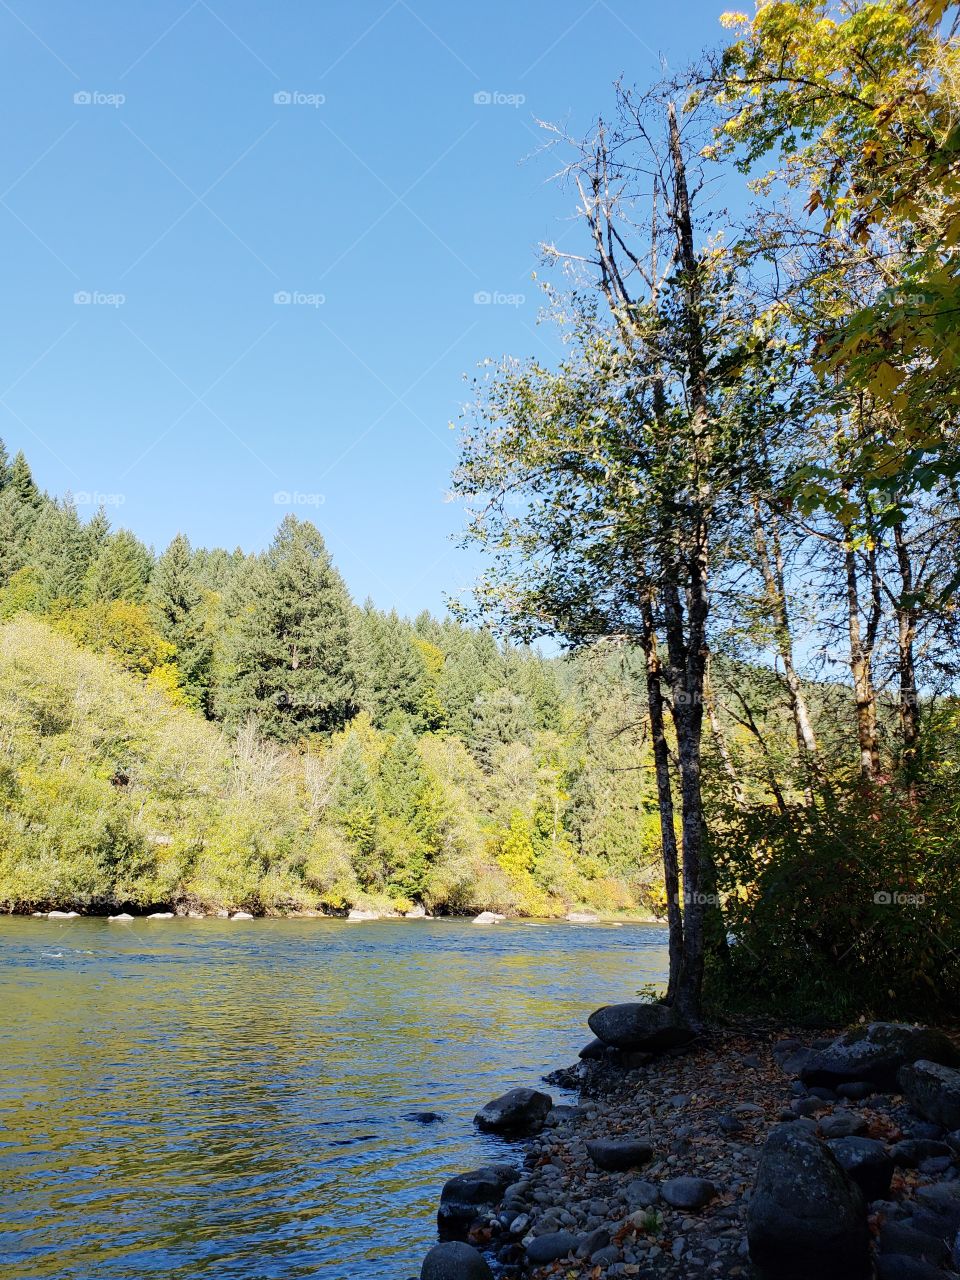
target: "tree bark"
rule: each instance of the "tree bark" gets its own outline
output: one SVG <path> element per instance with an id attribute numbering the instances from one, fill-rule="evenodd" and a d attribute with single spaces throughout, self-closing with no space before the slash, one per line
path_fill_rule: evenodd
<path id="1" fill-rule="evenodd" d="M 849 660 L 855 695 L 857 732 L 860 757 L 860 774 L 865 781 L 873 781 L 879 773 L 879 752 L 877 738 L 876 696 L 872 678 L 871 651 L 864 639 L 861 626 L 859 589 L 855 550 L 845 531 L 844 551 L 849 641 Z"/>
<path id="2" fill-rule="evenodd" d="M 894 526 L 895 547 L 901 582 L 901 594 L 896 606 L 898 633 L 899 708 L 902 744 L 902 763 L 908 778 L 912 775 L 916 762 L 920 730 L 920 706 L 916 680 L 914 648 L 917 620 L 913 566 L 901 521 Z"/>

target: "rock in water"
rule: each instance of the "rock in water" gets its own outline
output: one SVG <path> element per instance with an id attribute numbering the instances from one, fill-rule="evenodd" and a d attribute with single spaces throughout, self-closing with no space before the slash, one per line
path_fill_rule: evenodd
<path id="1" fill-rule="evenodd" d="M 374 910 L 369 910 L 354 908 L 348 912 L 347 919 L 351 921 L 372 921 L 381 919 L 381 912 Z"/>
<path id="2" fill-rule="evenodd" d="M 420 1274 L 420 1280 L 493 1280 L 493 1274 L 481 1254 L 469 1244 L 458 1242 L 447 1242 L 435 1246 L 427 1255 L 423 1262 Z"/>
<path id="3" fill-rule="evenodd" d="M 542 1129 L 547 1115 L 553 1106 L 552 1098 L 547 1094 L 528 1088 L 514 1088 L 488 1103 L 476 1114 L 475 1121 L 482 1130 L 520 1137 L 536 1133 Z"/>
<path id="4" fill-rule="evenodd" d="M 463 1236 L 483 1208 L 498 1205 L 506 1189 L 519 1179 L 519 1173 L 509 1164 L 495 1164 L 455 1176 L 443 1186 L 438 1214 L 438 1225 L 442 1236 L 448 1239 Z"/>
<path id="5" fill-rule="evenodd" d="M 858 1136 L 843 1136 L 828 1141 L 827 1145 L 841 1166 L 861 1189 L 868 1203 L 888 1196 L 894 1169 L 894 1159 L 882 1142 Z"/>
<path id="6" fill-rule="evenodd" d="M 766 1280 L 865 1280 L 872 1274 L 865 1198 L 825 1146 L 807 1129 L 790 1123 L 774 1129 L 765 1143 L 747 1215 L 747 1229 L 750 1257 Z"/>
<path id="7" fill-rule="evenodd" d="M 78 918 L 78 913 L 74 911 L 69 911 L 53 910 L 47 913 L 47 919 L 71 919 Z"/>
<path id="8" fill-rule="evenodd" d="M 431 1111 L 415 1111 L 406 1113 L 401 1117 L 404 1121 L 426 1125 L 437 1123 L 442 1123 L 444 1118 L 442 1114 Z"/>
<path id="9" fill-rule="evenodd" d="M 123 912 L 116 915 L 108 916 L 107 918 L 108 922 L 120 922 L 124 923 L 133 921 L 134 917 L 127 913 Z"/>
<path id="10" fill-rule="evenodd" d="M 254 919 L 254 916 L 250 913 L 243 911 L 237 911 L 230 918 L 235 921 L 249 921 Z"/>
<path id="11" fill-rule="evenodd" d="M 911 1105 L 924 1117 L 948 1130 L 960 1128 L 960 1071 L 933 1061 L 922 1059 L 905 1066 L 901 1069 L 898 1077 L 900 1086 Z"/>
<path id="12" fill-rule="evenodd" d="M 689 1043 L 695 1036 L 695 1032 L 674 1009 L 664 1004 L 635 1002 L 604 1006 L 589 1016 L 588 1025 L 597 1037 L 606 1044 L 619 1049 L 660 1053 Z"/>
<path id="13" fill-rule="evenodd" d="M 483 925 L 501 923 L 506 917 L 498 913 L 487 911 L 483 911 L 473 919 L 472 923 Z"/>
<path id="14" fill-rule="evenodd" d="M 827 1048 L 811 1054 L 799 1072 L 801 1080 L 808 1085 L 821 1085 L 833 1088 L 840 1084 L 866 1080 L 882 1089 L 896 1088 L 898 1072 L 903 1066 L 923 1058 L 949 1066 L 960 1066 L 960 1053 L 948 1037 L 936 1029 L 897 1023 L 876 1022 L 863 1027 L 854 1028 L 844 1033 Z"/>
<path id="15" fill-rule="evenodd" d="M 621 1139 L 599 1139 L 586 1141 L 587 1152 L 594 1164 L 601 1169 L 608 1171 L 623 1171 L 639 1167 L 650 1160 L 653 1153 L 650 1144 L 641 1140 Z"/>
<path id="16" fill-rule="evenodd" d="M 417 904 L 409 910 L 404 913 L 404 919 L 424 919 L 428 916 L 425 907 L 421 904 Z"/>

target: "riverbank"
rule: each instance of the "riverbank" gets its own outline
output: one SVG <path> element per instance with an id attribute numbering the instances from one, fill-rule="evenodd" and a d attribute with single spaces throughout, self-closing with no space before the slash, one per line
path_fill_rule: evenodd
<path id="1" fill-rule="evenodd" d="M 577 925 L 597 925 L 649 924 L 663 927 L 665 922 L 650 914 L 606 913 L 576 910 L 552 917 L 527 917 L 478 908 L 475 913 L 428 911 L 420 904 L 406 910 L 359 907 L 336 909 L 249 910 L 232 908 L 200 909 L 193 907 L 160 905 L 144 911 L 129 906 L 91 908 L 85 905 L 68 904 L 40 910 L 16 909 L 0 903 L 0 914 L 27 916 L 57 920 L 86 918 L 128 922 L 133 920 L 160 919 L 229 919 L 243 921 L 258 919 L 279 920 L 344 919 L 356 922 L 371 922 L 379 920 L 464 920 L 483 925 L 496 925 L 510 920 L 532 924 L 564 922 Z"/>
<path id="2" fill-rule="evenodd" d="M 710 1030 L 688 1049 L 627 1069 L 604 1060 L 587 1061 L 547 1078 L 548 1084 L 579 1088 L 579 1106 L 551 1108 L 541 1132 L 527 1139 L 509 1186 L 465 1231 L 452 1230 L 484 1251 L 505 1280 L 590 1280 L 627 1275 L 659 1280 L 853 1279 L 875 1273 L 883 1280 L 931 1280 L 956 1275 L 960 1264 L 960 1100 L 960 1072 L 939 1067 L 946 1080 L 904 1086 L 895 1064 L 873 1073 L 875 1082 L 841 1078 L 816 1071 L 838 1029 L 815 1035 L 801 1028 L 744 1027 Z M 775 1202 L 778 1170 L 789 1188 L 781 1205 Z M 754 1259 L 766 1249 L 775 1249 L 762 1271 Z M 822 1258 L 810 1253 L 819 1230 L 823 1235 Z M 484 1272 L 462 1270 L 462 1280 L 480 1279 Z M 952 1048 L 940 1038 L 941 1056 L 949 1056 Z"/>

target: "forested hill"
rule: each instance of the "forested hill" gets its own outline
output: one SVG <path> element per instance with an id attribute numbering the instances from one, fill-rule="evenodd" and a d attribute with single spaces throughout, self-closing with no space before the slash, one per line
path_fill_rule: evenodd
<path id="1" fill-rule="evenodd" d="M 655 799 L 635 703 L 635 684 L 616 657 L 546 661 L 532 651 L 499 647 L 489 634 L 423 614 L 413 621 L 353 603 L 314 526 L 288 515 L 265 555 L 195 550 L 180 536 L 158 557 L 127 530 L 112 530 L 102 511 L 84 523 L 73 504 L 41 494 L 22 455 L 11 461 L 0 456 L 0 699 L 5 730 L 0 902 L 19 910 L 70 905 L 90 909 L 161 904 L 281 910 L 423 904 L 434 910 L 499 909 L 549 915 L 580 904 L 610 911 L 663 907 Z"/>

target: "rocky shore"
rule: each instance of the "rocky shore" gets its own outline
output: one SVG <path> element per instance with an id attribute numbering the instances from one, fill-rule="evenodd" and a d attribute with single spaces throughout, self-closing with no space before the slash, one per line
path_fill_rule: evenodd
<path id="1" fill-rule="evenodd" d="M 880 1022 L 838 1035 L 750 1026 L 710 1030 L 695 1037 L 660 1006 L 628 1005 L 597 1012 L 589 1021 L 600 1037 L 587 1046 L 578 1065 L 547 1078 L 547 1085 L 579 1089 L 578 1106 L 558 1105 L 542 1090 L 516 1089 L 480 1109 L 476 1123 L 517 1143 L 517 1159 L 453 1178 L 443 1189 L 438 1217 L 440 1243 L 425 1259 L 420 1280 L 547 1280 L 601 1280 L 607 1276 L 670 1280 L 939 1280 L 960 1274 L 960 1051 L 955 1040 L 938 1030 Z"/>

